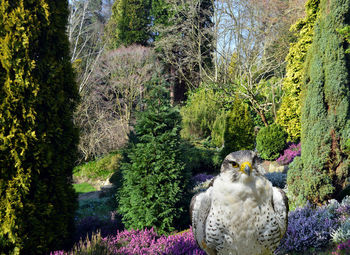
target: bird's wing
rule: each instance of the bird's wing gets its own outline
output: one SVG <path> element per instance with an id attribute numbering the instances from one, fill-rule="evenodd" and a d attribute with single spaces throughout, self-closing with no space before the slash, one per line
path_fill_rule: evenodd
<path id="1" fill-rule="evenodd" d="M 258 226 L 259 226 L 258 231 L 259 235 L 258 239 L 259 243 L 272 252 L 276 249 L 281 239 L 286 231 L 287 226 L 288 206 L 288 202 L 287 198 L 282 190 L 278 188 L 273 187 L 273 193 L 271 199 L 271 206 L 267 206 L 262 209 L 262 212 L 258 220 L 259 221 Z"/>
<path id="2" fill-rule="evenodd" d="M 190 214 L 192 223 L 193 233 L 196 240 L 198 244 L 202 249 L 206 249 L 206 245 L 205 241 L 206 235 L 206 222 L 211 206 L 211 187 L 209 187 L 209 189 L 204 192 L 199 193 L 194 196 L 191 201 L 190 208 Z"/>
<path id="3" fill-rule="evenodd" d="M 278 223 L 280 227 L 282 236 L 283 236 L 286 231 L 288 223 L 288 211 L 289 213 L 288 199 L 284 191 L 281 189 L 274 187 L 273 188 L 273 196 L 272 203 Z"/>

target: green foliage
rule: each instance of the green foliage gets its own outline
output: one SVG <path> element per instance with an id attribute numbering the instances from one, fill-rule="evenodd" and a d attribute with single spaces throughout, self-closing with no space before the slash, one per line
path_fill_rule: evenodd
<path id="1" fill-rule="evenodd" d="M 200 88 L 189 95 L 186 105 L 181 108 L 182 124 L 181 136 L 186 139 L 192 139 L 205 138 L 210 136 L 216 118 L 222 107 L 220 103 L 213 90 L 209 90 L 204 88 Z"/>
<path id="2" fill-rule="evenodd" d="M 300 119 L 301 113 L 301 89 L 305 74 L 304 68 L 305 64 L 306 55 L 311 45 L 314 32 L 314 25 L 319 13 L 319 4 L 320 0 L 308 0 L 306 4 L 306 16 L 291 27 L 291 30 L 298 34 L 298 40 L 291 45 L 287 58 L 286 77 L 283 83 L 283 88 L 284 94 L 282 98 L 282 102 L 277 114 L 277 118 L 276 122 L 282 126 L 288 132 L 288 140 L 295 142 L 300 139 L 301 129 Z"/>
<path id="3" fill-rule="evenodd" d="M 77 166 L 73 169 L 73 174 L 75 178 L 82 179 L 88 179 L 89 181 L 104 180 L 108 179 L 111 175 L 119 170 L 119 166 L 121 158 L 122 158 L 121 154 L 117 152 L 113 152 L 100 158 L 93 161 L 90 161 L 81 165 Z"/>
<path id="4" fill-rule="evenodd" d="M 169 1 L 165 0 L 152 0 L 152 5 L 150 13 L 154 21 L 153 20 L 153 30 L 158 30 L 154 27 L 156 27 L 160 25 L 165 26 L 170 26 L 169 19 L 173 14 L 171 10 L 171 4 Z M 154 36 L 158 34 L 159 37 L 159 33 L 155 31 L 153 31 L 154 35 Z"/>
<path id="5" fill-rule="evenodd" d="M 78 133 L 72 122 L 74 109 L 78 100 L 78 92 L 75 82 L 69 54 L 69 47 L 66 31 L 68 12 L 68 1 L 31 1 L 27 0 L 15 1 L 2 0 L 0 4 L 0 165 L 0 254 L 47 254 L 50 250 L 61 249 L 74 231 L 74 212 L 77 206 L 76 195 L 71 182 L 73 165 L 76 159 L 76 145 L 78 141 Z"/>
<path id="6" fill-rule="evenodd" d="M 78 222 L 83 219 L 90 216 L 98 217 L 101 220 L 110 218 L 110 212 L 114 210 L 115 209 L 114 205 L 115 205 L 110 197 L 105 197 L 101 198 L 79 199 L 79 207 L 76 211 L 75 218 L 76 216 L 76 222 Z"/>
<path id="7" fill-rule="evenodd" d="M 345 144 L 345 148 L 344 152 L 350 156 L 350 139 L 348 139 Z"/>
<path id="8" fill-rule="evenodd" d="M 212 148 L 206 148 L 202 146 L 198 145 L 193 145 L 186 141 L 181 143 L 181 150 L 183 158 L 182 160 L 185 164 L 187 171 L 193 175 L 205 172 L 212 174 L 216 173 L 220 170 L 221 162 L 219 162 L 217 158 L 218 154 L 218 151 Z"/>
<path id="9" fill-rule="evenodd" d="M 277 124 L 273 124 L 266 127 L 261 128 L 261 129 L 257 135 L 256 140 L 256 144 L 257 150 L 261 158 L 268 160 L 274 160 L 278 158 L 285 147 L 286 144 L 287 134 L 282 127 Z"/>
<path id="10" fill-rule="evenodd" d="M 243 150 L 249 150 L 254 149 L 254 143 L 255 139 L 254 132 L 254 125 L 247 106 L 237 97 L 236 98 L 232 107 L 231 111 L 227 113 L 225 124 L 224 139 L 224 147 L 221 152 L 222 158 L 234 151 Z"/>
<path id="11" fill-rule="evenodd" d="M 300 177 L 289 177 L 289 182 L 295 186 L 290 188 L 295 196 L 302 190 L 304 199 L 314 203 L 323 203 L 332 198 L 339 198 L 343 189 L 349 185 L 348 178 L 350 161 L 349 156 L 345 152 L 345 145 L 350 136 L 350 88 L 349 84 L 350 62 L 349 56 L 345 54 L 346 46 L 336 30 L 348 25 L 350 12 L 350 1 L 320 1 L 321 11 L 315 25 L 315 32 L 312 45 L 307 56 L 307 62 L 305 74 L 304 101 L 302 108 L 301 123 L 301 138 L 302 150 L 301 159 L 302 170 L 298 171 Z"/>
<path id="12" fill-rule="evenodd" d="M 117 48 L 122 45 L 127 46 L 132 44 L 136 44 L 147 45 L 147 42 L 150 38 L 150 34 L 148 30 L 148 26 L 150 25 L 150 17 L 149 17 L 151 6 L 151 1 L 147 0 L 116 0 L 113 5 L 112 10 L 112 15 L 109 21 L 107 30 L 110 38 L 110 48 Z"/>
<path id="13" fill-rule="evenodd" d="M 139 229 L 155 227 L 159 233 L 163 233 L 175 230 L 175 226 L 181 218 L 183 224 L 186 224 L 183 214 L 188 206 L 188 201 L 184 198 L 186 195 L 186 189 L 191 174 L 185 171 L 185 164 L 181 161 L 180 138 L 179 134 L 181 117 L 178 109 L 170 106 L 169 101 L 163 96 L 168 93 L 161 85 L 155 85 L 147 104 L 147 109 L 139 115 L 136 123 L 135 130 L 138 141 L 135 145 L 130 147 L 127 155 L 127 159 L 121 164 L 121 168 L 123 176 L 123 184 L 120 190 L 118 212 L 122 213 L 123 222 L 128 229 Z"/>
<path id="14" fill-rule="evenodd" d="M 228 113 L 227 111 L 222 110 L 217 116 L 213 124 L 211 131 L 212 145 L 216 146 L 217 147 L 222 147 L 224 143 L 224 137 L 226 124 L 226 120 Z"/>
<path id="15" fill-rule="evenodd" d="M 76 193 L 85 193 L 89 192 L 96 191 L 96 187 L 95 189 L 91 184 L 87 183 L 81 183 L 77 184 L 73 184 L 74 190 L 75 188 Z"/>
<path id="16" fill-rule="evenodd" d="M 350 239 L 350 220 L 345 220 L 347 221 L 343 222 L 342 223 L 338 229 L 332 231 L 331 236 L 332 236 L 332 240 L 333 242 L 338 244 L 342 242 L 344 242 Z"/>
<path id="17" fill-rule="evenodd" d="M 347 25 L 340 29 L 337 29 L 337 31 L 344 39 L 347 44 L 347 50 L 346 48 L 345 53 L 349 54 L 350 52 L 350 46 L 349 48 L 350 42 L 350 25 Z"/>
<path id="18" fill-rule="evenodd" d="M 306 205 L 307 199 L 305 196 L 305 190 L 304 186 L 305 182 L 304 183 L 302 174 L 303 176 L 302 170 L 303 172 L 303 166 L 302 162 L 301 157 L 295 157 L 295 158 L 289 166 L 287 177 L 287 182 L 288 190 L 287 194 L 290 210 L 294 210 L 298 207 L 302 207 Z"/>

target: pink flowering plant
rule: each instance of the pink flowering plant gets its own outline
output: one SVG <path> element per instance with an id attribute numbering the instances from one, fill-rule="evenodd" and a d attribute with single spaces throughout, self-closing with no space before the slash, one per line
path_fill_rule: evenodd
<path id="1" fill-rule="evenodd" d="M 296 144 L 292 143 L 290 143 L 287 149 L 285 149 L 283 153 L 277 160 L 278 163 L 284 165 L 290 164 L 294 159 L 296 157 L 301 155 L 301 143 Z"/>
<path id="2" fill-rule="evenodd" d="M 139 230 L 130 230 L 118 231 L 116 235 L 103 238 L 93 236 L 92 241 L 88 240 L 87 241 L 78 243 L 71 252 L 57 251 L 50 254 L 53 255 L 68 255 L 75 254 L 73 255 L 87 254 L 83 252 L 95 251 L 93 254 L 124 255 L 164 255 L 168 254 L 177 255 L 205 255 L 205 252 L 199 248 L 194 238 L 191 227 L 189 230 L 168 236 L 162 235 L 158 235 L 152 227 L 151 229 Z"/>
<path id="3" fill-rule="evenodd" d="M 332 255 L 346 255 L 350 254 L 350 240 L 348 240 L 342 243 L 338 244 L 336 250 L 332 252 Z"/>

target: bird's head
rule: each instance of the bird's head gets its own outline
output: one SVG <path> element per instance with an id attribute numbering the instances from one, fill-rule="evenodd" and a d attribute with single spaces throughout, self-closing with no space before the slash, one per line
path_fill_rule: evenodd
<path id="1" fill-rule="evenodd" d="M 257 157 L 255 152 L 254 151 L 246 150 L 241 150 L 243 151 L 239 151 L 233 152 L 226 156 L 222 164 L 221 168 L 221 172 L 224 172 L 229 171 L 233 173 L 234 178 L 239 178 L 240 176 L 244 176 L 249 177 L 253 175 L 256 168 L 255 166 Z"/>

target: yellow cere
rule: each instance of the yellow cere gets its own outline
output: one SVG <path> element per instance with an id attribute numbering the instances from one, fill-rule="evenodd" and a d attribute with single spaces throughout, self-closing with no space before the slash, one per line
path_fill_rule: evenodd
<path id="1" fill-rule="evenodd" d="M 248 165 L 251 170 L 252 168 L 251 163 L 249 162 L 245 162 L 241 164 L 240 171 L 244 173 L 246 172 L 244 170 L 247 165 Z"/>

